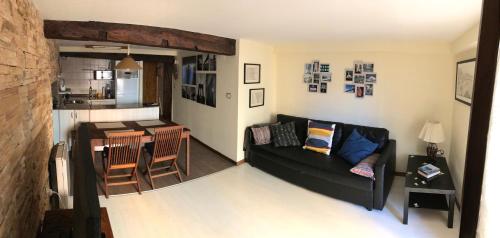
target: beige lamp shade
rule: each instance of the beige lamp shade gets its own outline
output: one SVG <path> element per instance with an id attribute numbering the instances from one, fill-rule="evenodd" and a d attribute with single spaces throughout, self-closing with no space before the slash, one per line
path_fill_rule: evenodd
<path id="1" fill-rule="evenodd" d="M 443 128 L 440 122 L 434 121 L 427 121 L 421 131 L 419 135 L 419 139 L 429 143 L 440 143 L 444 142 L 444 135 Z"/>
<path id="2" fill-rule="evenodd" d="M 139 70 L 143 68 L 130 56 L 128 55 L 120 61 L 115 67 L 115 69 L 124 70 Z"/>

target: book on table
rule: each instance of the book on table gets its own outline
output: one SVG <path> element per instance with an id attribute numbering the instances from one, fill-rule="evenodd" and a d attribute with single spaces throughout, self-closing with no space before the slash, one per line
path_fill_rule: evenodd
<path id="1" fill-rule="evenodd" d="M 440 174 L 441 172 L 439 168 L 431 164 L 424 164 L 424 165 L 418 168 L 418 174 L 419 174 L 426 178 L 430 178 Z"/>

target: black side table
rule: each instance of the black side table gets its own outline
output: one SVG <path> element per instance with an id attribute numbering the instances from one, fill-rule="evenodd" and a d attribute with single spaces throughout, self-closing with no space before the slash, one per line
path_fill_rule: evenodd
<path id="1" fill-rule="evenodd" d="M 446 161 L 445 157 L 438 157 L 434 165 L 440 168 L 442 174 L 430 181 L 417 174 L 417 168 L 427 161 L 427 156 L 415 155 L 409 155 L 408 160 L 405 188 L 404 211 L 403 224 L 408 224 L 408 213 L 409 207 L 416 208 L 427 208 L 448 211 L 448 227 L 453 228 L 454 205 L 455 201 L 455 189 Z"/>

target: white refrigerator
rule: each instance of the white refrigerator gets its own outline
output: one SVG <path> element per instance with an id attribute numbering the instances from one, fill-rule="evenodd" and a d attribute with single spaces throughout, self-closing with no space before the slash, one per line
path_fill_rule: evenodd
<path id="1" fill-rule="evenodd" d="M 142 70 L 130 71 L 120 70 L 116 70 L 116 79 L 115 83 L 116 93 L 115 91 L 117 105 L 124 104 L 142 104 L 142 100 L 143 94 L 142 96 L 143 86 L 143 79 Z M 142 67 L 143 64 L 141 60 L 137 63 Z M 118 61 L 115 63 L 117 64 L 120 62 Z"/>

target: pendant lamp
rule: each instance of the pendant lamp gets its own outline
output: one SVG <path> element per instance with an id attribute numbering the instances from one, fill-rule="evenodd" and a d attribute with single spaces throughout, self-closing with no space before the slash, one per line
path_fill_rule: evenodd
<path id="1" fill-rule="evenodd" d="M 127 50 L 127 56 L 120 61 L 115 67 L 115 69 L 122 70 L 139 70 L 143 68 L 130 56 L 130 45 L 128 45 Z"/>

